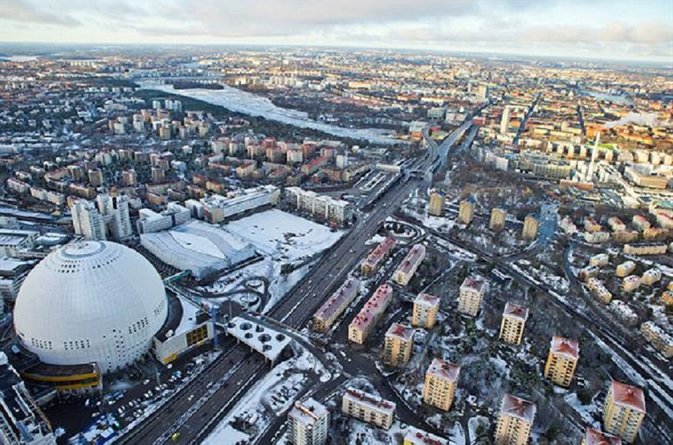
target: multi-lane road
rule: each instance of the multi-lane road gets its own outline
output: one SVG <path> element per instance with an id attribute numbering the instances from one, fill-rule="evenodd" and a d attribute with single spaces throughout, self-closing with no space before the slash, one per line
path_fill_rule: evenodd
<path id="1" fill-rule="evenodd" d="M 261 357 L 253 354 L 244 346 L 235 344 L 229 340 L 223 344 L 224 352 L 207 368 L 168 400 L 161 408 L 120 437 L 119 442 L 131 444 L 140 443 L 151 444 L 168 442 L 174 433 L 179 433 L 176 443 L 197 443 L 203 439 L 249 387 L 261 378 L 268 370 Z M 301 328 L 333 290 L 340 284 L 361 259 L 368 249 L 365 242 L 375 234 L 384 220 L 389 217 L 409 193 L 425 183 L 412 175 L 404 175 L 384 192 L 373 211 L 357 220 L 353 228 L 314 265 L 305 278 L 274 307 L 268 315 L 292 328 Z M 470 126 L 470 121 L 457 128 L 440 146 L 430 147 L 426 154 L 412 165 L 414 169 L 425 171 L 440 157 L 445 154 Z"/>

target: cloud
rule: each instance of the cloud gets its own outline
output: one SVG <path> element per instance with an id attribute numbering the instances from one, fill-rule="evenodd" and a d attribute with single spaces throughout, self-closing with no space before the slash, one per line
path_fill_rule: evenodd
<path id="1" fill-rule="evenodd" d="M 48 7 L 44 7 L 50 2 L 44 2 L 45 4 L 36 5 L 24 0 L 2 0 L 1 10 L 2 14 L 2 21 L 7 20 L 19 22 L 52 25 L 61 25 L 72 26 L 80 23 L 67 13 L 53 11 Z"/>

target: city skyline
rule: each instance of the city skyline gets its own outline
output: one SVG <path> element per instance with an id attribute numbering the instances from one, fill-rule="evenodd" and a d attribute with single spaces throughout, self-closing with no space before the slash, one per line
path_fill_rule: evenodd
<path id="1" fill-rule="evenodd" d="M 336 1 L 316 2 L 302 0 L 243 2 L 201 2 L 191 6 L 180 0 L 165 2 L 161 7 L 129 1 L 109 2 L 58 1 L 42 4 L 29 0 L 8 0 L 3 7 L 0 31 L 0 41 L 7 43 L 27 42 L 113 44 L 281 45 L 424 50 L 432 51 L 485 53 L 584 59 L 658 62 L 666 64 L 673 60 L 673 29 L 668 25 L 673 17 L 673 7 L 670 3 L 654 0 L 640 2 L 636 8 L 632 2 L 561 2 L 553 0 L 533 3 L 523 1 L 479 2 L 423 0 L 414 2 L 399 0 L 384 2 L 346 2 L 347 7 Z"/>

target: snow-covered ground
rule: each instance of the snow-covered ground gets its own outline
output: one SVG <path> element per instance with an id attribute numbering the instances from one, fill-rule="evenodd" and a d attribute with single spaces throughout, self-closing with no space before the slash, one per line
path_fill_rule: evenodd
<path id="1" fill-rule="evenodd" d="M 358 139 L 363 139 L 376 144 L 393 144 L 399 141 L 389 136 L 391 130 L 373 129 L 361 129 L 345 128 L 311 120 L 305 112 L 278 107 L 272 103 L 269 99 L 225 85 L 220 90 L 201 89 L 176 90 L 172 85 L 164 84 L 149 80 L 138 81 L 141 88 L 157 90 L 172 94 L 188 97 L 223 107 L 235 112 L 256 116 L 263 116 L 264 118 L 303 128 L 308 128 L 324 132 L 339 137 L 344 137 Z"/>
<path id="2" fill-rule="evenodd" d="M 336 243 L 346 233 L 342 231 L 333 231 L 325 226 L 289 213 L 274 209 L 225 224 L 224 229 L 249 242 L 264 256 L 263 260 L 257 262 L 224 276 L 204 289 L 216 293 L 228 292 L 240 288 L 241 282 L 250 277 L 260 276 L 269 278 L 269 300 L 264 308 L 254 308 L 266 313 L 298 282 L 305 276 L 312 264 L 311 259 Z M 282 264 L 292 264 L 297 265 L 306 262 L 302 266 L 286 274 L 281 273 Z M 223 298 L 210 301 L 219 302 L 227 299 Z"/>
<path id="3" fill-rule="evenodd" d="M 242 439 L 250 440 L 264 433 L 273 419 L 288 410 L 306 384 L 309 373 L 328 374 L 317 359 L 303 348 L 299 355 L 279 364 L 259 382 L 242 398 L 204 441 L 203 445 L 233 445 Z"/>

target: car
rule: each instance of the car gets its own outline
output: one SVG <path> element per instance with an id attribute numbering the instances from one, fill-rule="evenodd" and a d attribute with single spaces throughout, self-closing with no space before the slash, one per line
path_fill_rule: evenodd
<path id="1" fill-rule="evenodd" d="M 170 436 L 172 441 L 175 442 L 180 438 L 181 434 L 180 432 L 175 432 Z"/>

